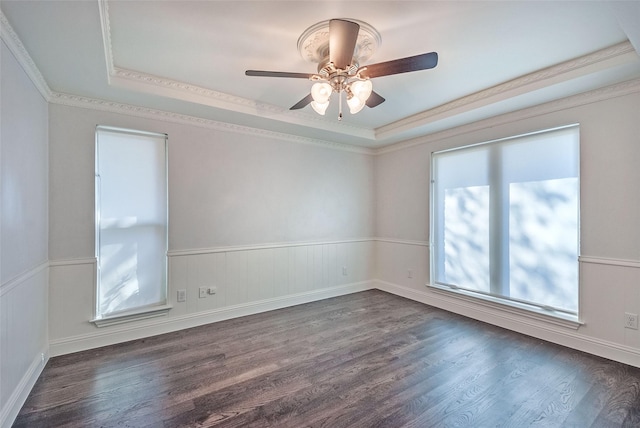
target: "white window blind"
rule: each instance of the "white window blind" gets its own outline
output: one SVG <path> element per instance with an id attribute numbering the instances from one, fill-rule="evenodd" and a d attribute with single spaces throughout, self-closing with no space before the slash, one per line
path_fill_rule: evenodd
<path id="1" fill-rule="evenodd" d="M 96 135 L 96 253 L 98 262 L 97 281 L 96 318 L 99 319 L 166 304 L 167 201 L 167 176 L 166 135 L 155 134 L 98 127 Z"/>
<path id="2" fill-rule="evenodd" d="M 578 311 L 579 199 L 579 127 L 576 125 L 432 154 L 432 284 L 464 290 L 480 297 L 489 296 L 576 316 Z"/>

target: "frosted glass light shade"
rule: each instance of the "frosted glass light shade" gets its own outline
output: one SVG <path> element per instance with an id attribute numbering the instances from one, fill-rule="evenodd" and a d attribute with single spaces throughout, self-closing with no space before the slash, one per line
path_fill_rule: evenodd
<path id="1" fill-rule="evenodd" d="M 367 99 L 368 99 L 372 92 L 372 84 L 370 80 L 358 80 L 350 84 L 350 89 L 354 97 L 355 97 L 362 101 L 362 103 L 365 103 Z"/>
<path id="2" fill-rule="evenodd" d="M 353 96 L 347 100 L 347 103 L 349 107 L 350 111 L 351 114 L 355 114 L 359 112 L 365 105 L 365 101 L 362 100 L 356 96 Z"/>
<path id="3" fill-rule="evenodd" d="M 325 113 L 329 105 L 329 101 L 327 101 L 323 103 L 319 103 L 315 101 L 310 102 L 311 106 L 317 113 L 321 115 L 325 115 Z"/>
<path id="4" fill-rule="evenodd" d="M 331 95 L 333 89 L 332 89 L 331 85 L 325 82 L 317 82 L 312 86 L 311 93 L 312 97 L 315 102 L 321 104 L 327 103 Z"/>

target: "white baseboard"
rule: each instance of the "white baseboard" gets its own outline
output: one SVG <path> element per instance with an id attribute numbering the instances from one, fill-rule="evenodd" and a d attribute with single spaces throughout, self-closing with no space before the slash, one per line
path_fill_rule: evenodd
<path id="1" fill-rule="evenodd" d="M 114 328 L 105 328 L 95 333 L 81 335 L 49 341 L 49 351 L 51 356 L 57 356 L 124 342 L 180 330 L 225 320 L 293 306 L 306 303 L 372 289 L 374 284 L 370 281 L 349 284 L 253 302 L 217 309 L 172 317 L 155 318 L 152 322 L 141 324 L 130 324 L 114 326 Z"/>
<path id="2" fill-rule="evenodd" d="M 43 370 L 49 358 L 48 353 L 46 349 L 42 349 L 34 358 L 28 369 L 6 403 L 3 403 L 0 413 L 0 428 L 10 428 Z"/>
<path id="3" fill-rule="evenodd" d="M 538 320 L 534 320 L 511 313 L 462 300 L 452 296 L 447 296 L 425 290 L 418 290 L 379 280 L 373 280 L 374 288 L 458 314 L 530 336 L 588 353 L 606 358 L 640 368 L 640 350 L 620 344 L 586 336 L 572 329 Z"/>

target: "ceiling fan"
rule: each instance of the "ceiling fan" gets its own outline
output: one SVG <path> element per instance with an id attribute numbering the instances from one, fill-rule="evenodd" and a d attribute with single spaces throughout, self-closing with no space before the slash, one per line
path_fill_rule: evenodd
<path id="1" fill-rule="evenodd" d="M 302 78 L 314 81 L 310 94 L 292 106 L 290 110 L 304 109 L 309 103 L 317 113 L 324 115 L 329 104 L 330 97 L 334 92 L 339 95 L 339 112 L 338 119 L 342 120 L 342 98 L 345 93 L 351 114 L 357 114 L 365 105 L 371 108 L 378 106 L 386 100 L 374 91 L 370 79 L 385 76 L 434 68 L 438 61 L 438 53 L 432 52 L 364 66 L 360 66 L 360 62 L 368 59 L 380 43 L 380 36 L 376 30 L 368 24 L 360 21 L 341 19 L 332 19 L 314 25 L 305 31 L 298 41 L 298 49 L 303 57 L 318 64 L 317 73 L 305 73 L 253 70 L 246 70 L 246 76 L 271 77 Z"/>

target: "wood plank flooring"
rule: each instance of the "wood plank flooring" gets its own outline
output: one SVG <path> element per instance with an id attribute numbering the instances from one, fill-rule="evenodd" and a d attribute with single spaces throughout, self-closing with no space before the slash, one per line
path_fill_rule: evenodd
<path id="1" fill-rule="evenodd" d="M 379 291 L 368 291 L 51 359 L 15 421 L 14 427 L 332 427 L 640 427 L 640 369 L 554 345 Z"/>

